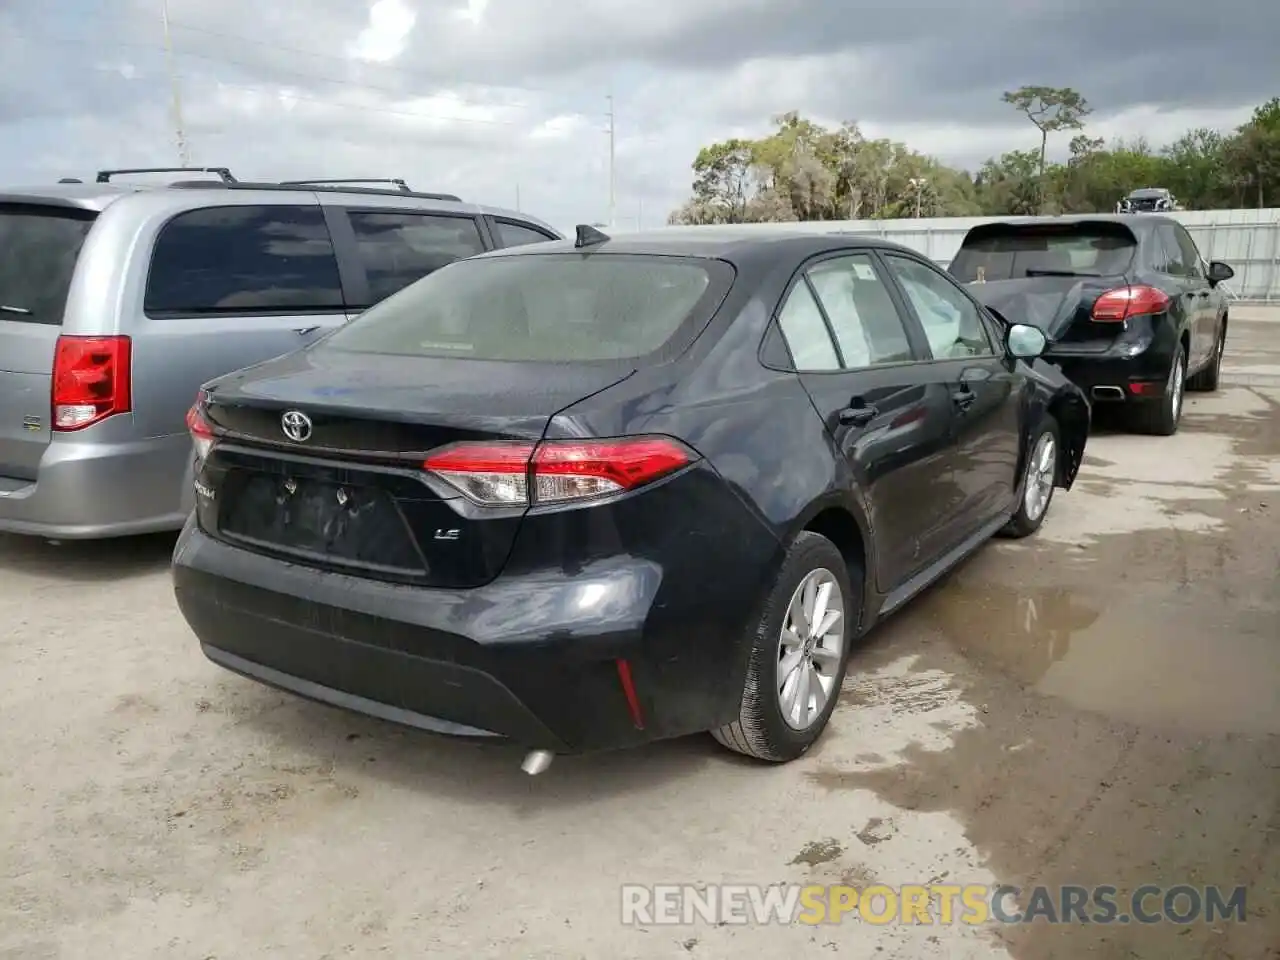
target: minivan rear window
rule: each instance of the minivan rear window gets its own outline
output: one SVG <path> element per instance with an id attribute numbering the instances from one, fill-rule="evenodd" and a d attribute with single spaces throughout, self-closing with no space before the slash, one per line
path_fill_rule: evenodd
<path id="1" fill-rule="evenodd" d="M 612 361 L 647 357 L 695 334 L 718 307 L 733 280 L 734 269 L 726 262 L 694 258 L 600 253 L 488 256 L 449 264 L 375 306 L 323 341 L 324 348 L 351 352 L 505 361 Z"/>
<path id="2" fill-rule="evenodd" d="M 26 204 L 0 204 L 0 321 L 17 321 L 61 325 L 75 267 L 84 242 L 96 218 L 93 212 Z"/>
<path id="3" fill-rule="evenodd" d="M 1067 274 L 1112 276 L 1126 273 L 1132 262 L 1136 248 L 1136 241 L 1131 231 L 1124 224 L 1092 223 L 1054 225 L 1032 224 L 1024 226 L 1005 224 L 989 227 L 978 227 L 971 230 L 947 269 L 959 282 L 994 281 L 1026 278 L 1028 270 Z"/>

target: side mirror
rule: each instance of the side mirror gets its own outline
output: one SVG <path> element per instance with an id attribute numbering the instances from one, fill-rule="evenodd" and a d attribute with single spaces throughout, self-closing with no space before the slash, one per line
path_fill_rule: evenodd
<path id="1" fill-rule="evenodd" d="M 1234 270 L 1226 263 L 1219 261 L 1211 261 L 1208 266 L 1208 281 L 1214 285 L 1231 280 L 1234 276 Z"/>
<path id="2" fill-rule="evenodd" d="M 1009 354 L 1019 359 L 1026 360 L 1032 360 L 1040 357 L 1048 346 L 1048 341 L 1044 332 L 1036 327 L 1024 324 L 1014 324 L 1009 329 L 1006 339 L 1006 344 Z"/>

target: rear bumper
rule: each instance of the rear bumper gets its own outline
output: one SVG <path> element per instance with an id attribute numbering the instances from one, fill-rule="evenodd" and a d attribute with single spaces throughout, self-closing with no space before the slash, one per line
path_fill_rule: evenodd
<path id="1" fill-rule="evenodd" d="M 1139 352 L 1131 352 L 1126 344 L 1102 353 L 1075 353 L 1056 345 L 1044 359 L 1060 368 L 1063 374 L 1083 391 L 1091 403 L 1128 402 L 1156 399 L 1163 396 L 1172 361 L 1172 353 L 1154 344 L 1148 345 Z"/>
<path id="2" fill-rule="evenodd" d="M 0 476 L 0 532 L 64 539 L 93 539 L 179 529 L 192 508 L 187 473 L 191 458 L 191 440 L 186 434 L 128 442 L 91 443 L 58 436 L 44 451 L 35 481 Z"/>
<path id="3" fill-rule="evenodd" d="M 737 715 L 742 631 L 726 622 L 722 630 L 680 638 L 683 656 L 670 656 L 667 636 L 654 637 L 655 623 L 680 612 L 662 606 L 663 570 L 654 563 L 632 557 L 602 560 L 572 574 L 547 571 L 497 579 L 487 586 L 471 589 L 422 588 L 315 570 L 246 551 L 211 538 L 189 521 L 174 550 L 173 577 L 177 603 L 211 661 L 243 675 L 317 701 L 437 733 L 507 740 L 528 748 L 568 753 L 614 748 L 710 729 Z M 625 660 L 641 716 L 638 725 L 618 663 Z"/>

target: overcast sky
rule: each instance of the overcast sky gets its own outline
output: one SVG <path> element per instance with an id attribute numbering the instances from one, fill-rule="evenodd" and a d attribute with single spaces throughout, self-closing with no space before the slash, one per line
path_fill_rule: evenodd
<path id="1" fill-rule="evenodd" d="M 1275 0 L 954 0 L 339 0 L 169 0 L 172 39 L 193 163 L 229 165 L 241 179 L 398 175 L 419 189 L 453 191 L 478 202 L 520 207 L 562 227 L 608 218 L 608 94 L 616 107 L 616 193 L 618 224 L 656 226 L 688 194 L 690 164 L 699 146 L 730 136 L 763 134 L 770 116 L 792 108 L 823 122 L 856 119 L 869 135 L 893 137 L 955 165 L 974 167 L 989 155 L 1038 143 L 1034 129 L 1000 101 L 1001 92 L 1028 83 L 1075 86 L 1097 108 L 1089 132 L 1105 137 L 1144 135 L 1158 144 L 1193 126 L 1233 127 L 1280 89 L 1280 3 Z M 0 183 L 28 183 L 91 175 L 100 166 L 161 166 L 177 161 L 159 0 L 3 0 L 0 29 Z"/>

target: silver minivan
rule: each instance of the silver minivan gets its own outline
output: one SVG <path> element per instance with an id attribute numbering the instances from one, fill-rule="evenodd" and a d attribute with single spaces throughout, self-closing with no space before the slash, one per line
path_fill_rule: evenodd
<path id="1" fill-rule="evenodd" d="M 241 182 L 223 168 L 201 169 L 217 179 L 185 179 L 161 185 L 120 182 L 120 174 L 192 172 L 166 170 L 102 171 L 94 182 L 0 190 L 0 531 L 59 539 L 88 539 L 179 529 L 192 509 L 191 444 L 184 419 L 201 384 L 215 377 L 292 351 L 313 342 L 364 309 L 447 263 L 491 249 L 560 238 L 556 229 L 525 214 L 462 202 L 457 196 L 414 192 L 402 180 Z"/>

